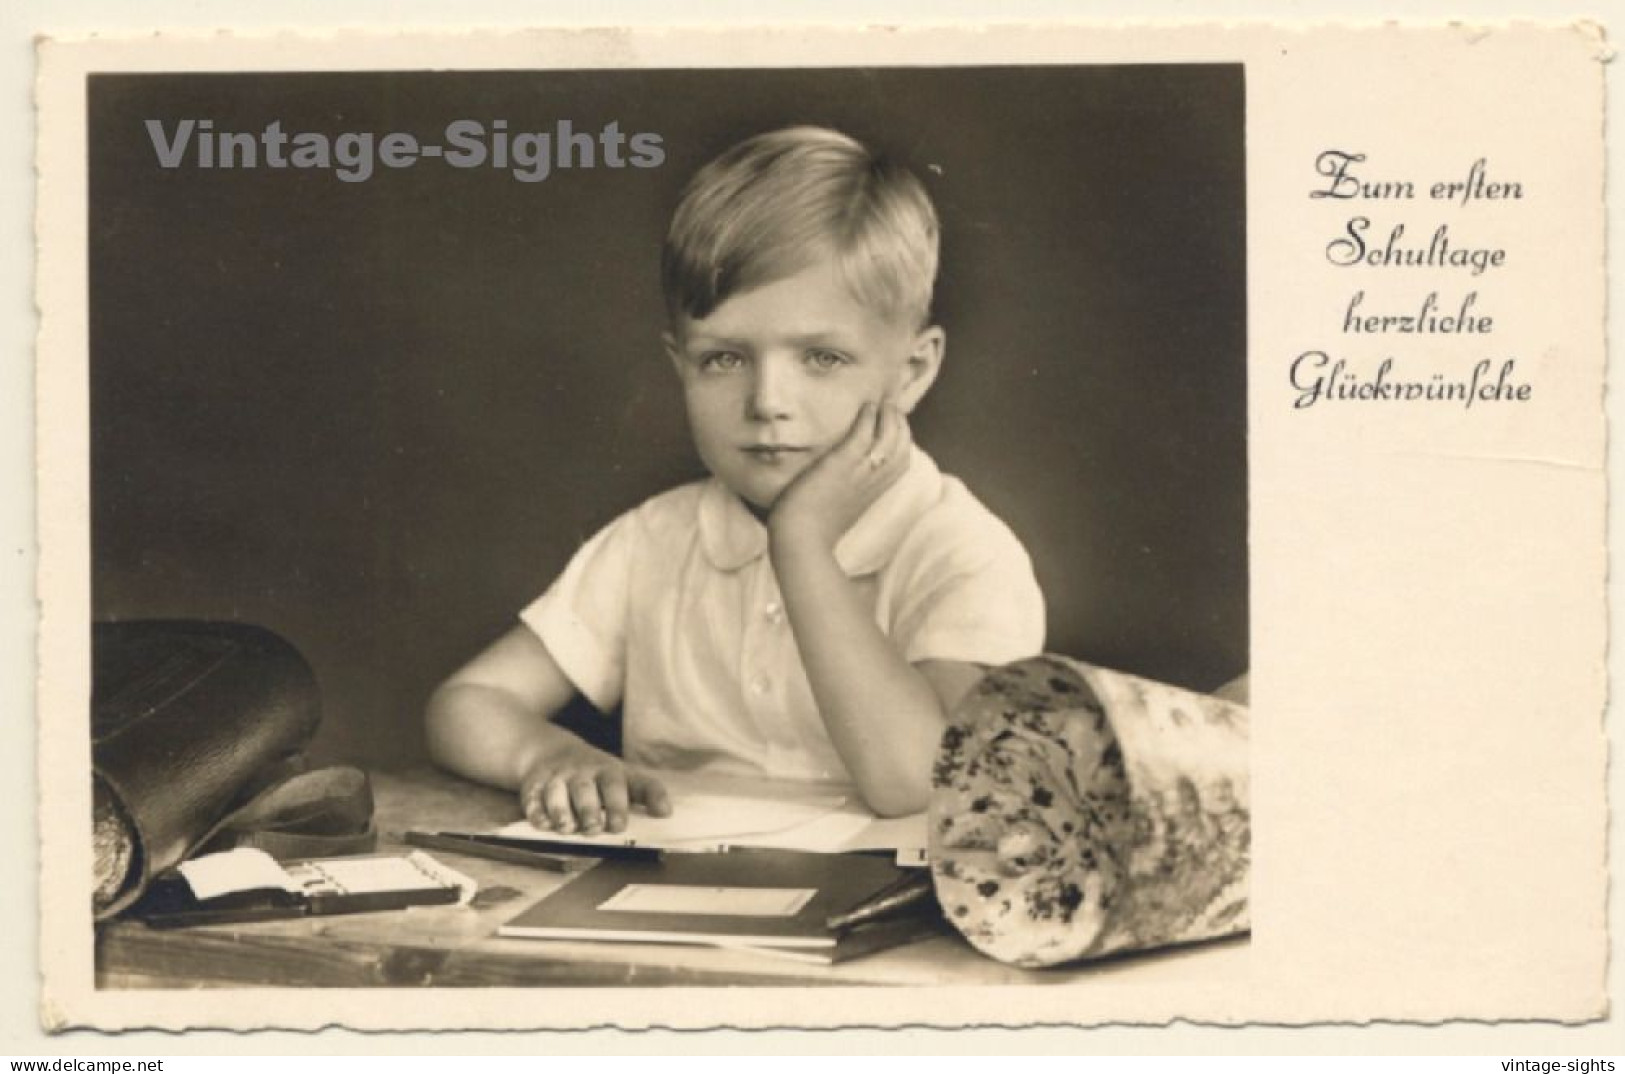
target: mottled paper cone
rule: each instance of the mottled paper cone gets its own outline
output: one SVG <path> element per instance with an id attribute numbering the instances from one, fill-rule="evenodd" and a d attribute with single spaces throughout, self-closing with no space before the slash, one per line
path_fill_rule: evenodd
<path id="1" fill-rule="evenodd" d="M 993 670 L 958 708 L 935 767 L 930 822 L 931 861 L 938 894 L 949 919 L 982 953 L 1013 965 L 1042 966 L 1223 936 L 1248 930 L 1250 839 L 1247 708 L 1214 698 L 1052 655 Z"/>

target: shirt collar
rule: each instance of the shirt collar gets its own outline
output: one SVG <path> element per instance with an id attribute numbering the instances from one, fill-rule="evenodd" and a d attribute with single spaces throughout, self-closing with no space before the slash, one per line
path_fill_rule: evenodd
<path id="1" fill-rule="evenodd" d="M 890 561 L 902 539 L 920 515 L 940 498 L 942 477 L 932 459 L 917 446 L 912 446 L 908 467 L 901 478 L 882 494 L 836 544 L 836 560 L 849 577 L 875 573 Z M 714 477 L 707 482 L 700 499 L 698 518 L 701 546 L 712 567 L 725 572 L 737 571 L 767 553 L 767 531 L 740 499 Z"/>

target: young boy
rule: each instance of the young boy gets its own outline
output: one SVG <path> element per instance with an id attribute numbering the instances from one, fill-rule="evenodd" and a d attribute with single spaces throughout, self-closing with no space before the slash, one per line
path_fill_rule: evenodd
<path id="1" fill-rule="evenodd" d="M 852 784 L 875 813 L 897 815 L 924 809 L 945 714 L 976 683 L 978 667 L 1036 655 L 1043 647 L 1043 603 L 1025 551 L 1008 529 L 911 442 L 906 418 L 931 386 L 943 362 L 944 332 L 927 321 L 939 254 L 936 214 L 918 179 L 842 134 L 798 127 L 749 138 L 701 170 L 687 186 L 662 252 L 669 330 L 663 340 L 683 391 L 692 437 L 711 478 L 659 495 L 618 519 L 584 545 L 549 591 L 523 611 L 520 624 L 448 680 L 428 703 L 428 741 L 435 762 L 473 779 L 518 790 L 525 815 L 537 826 L 566 832 L 622 829 L 634 804 L 662 816 L 674 809 L 658 773 L 674 769 Z M 549 720 L 579 692 L 603 711 L 622 705 L 624 760 L 597 750 Z"/>

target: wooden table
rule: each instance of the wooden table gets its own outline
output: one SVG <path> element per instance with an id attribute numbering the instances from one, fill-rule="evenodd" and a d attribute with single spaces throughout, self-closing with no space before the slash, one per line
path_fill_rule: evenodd
<path id="1" fill-rule="evenodd" d="M 138 922 L 118 922 L 100 928 L 96 946 L 97 984 L 103 988 L 158 988 L 267 985 L 289 987 L 500 986 L 815 985 L 1038 984 L 1122 979 L 1134 987 L 1153 987 L 1163 978 L 1189 986 L 1193 977 L 1219 980 L 1244 973 L 1246 942 L 1234 940 L 1111 960 L 1063 970 L 1024 971 L 986 959 L 954 933 L 835 966 L 815 966 L 751 953 L 675 945 L 568 942 L 497 938 L 498 927 L 565 881 L 561 875 L 436 850 L 434 856 L 479 881 L 480 893 L 471 906 L 415 907 L 399 911 L 172 930 L 153 930 Z M 382 851 L 402 849 L 400 833 L 410 828 L 487 829 L 517 818 L 514 798 L 426 768 L 373 774 Z"/>

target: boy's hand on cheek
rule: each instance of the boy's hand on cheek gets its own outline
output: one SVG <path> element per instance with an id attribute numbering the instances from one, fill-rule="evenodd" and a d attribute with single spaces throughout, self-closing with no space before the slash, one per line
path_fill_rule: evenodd
<path id="1" fill-rule="evenodd" d="M 809 541 L 829 551 L 874 501 L 903 475 L 908 463 L 911 438 L 905 417 L 889 398 L 879 403 L 864 403 L 842 441 L 795 479 L 778 498 L 769 515 L 768 526 L 774 541 Z"/>
<path id="2" fill-rule="evenodd" d="M 657 778 L 583 742 L 538 760 L 526 774 L 519 788 L 521 807 L 527 820 L 536 828 L 563 833 L 588 835 L 625 830 L 633 805 L 643 805 L 651 815 L 663 816 L 671 814 L 670 796 Z"/>

